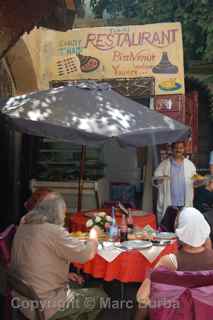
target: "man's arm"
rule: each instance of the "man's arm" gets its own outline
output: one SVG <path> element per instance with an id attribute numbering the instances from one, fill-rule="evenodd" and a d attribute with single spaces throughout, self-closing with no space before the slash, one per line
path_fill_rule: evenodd
<path id="1" fill-rule="evenodd" d="M 168 174 L 166 169 L 167 165 L 166 161 L 168 161 L 168 160 L 164 160 L 164 162 L 163 160 L 155 170 L 154 175 L 155 180 L 154 178 L 154 180 L 158 183 L 156 184 L 162 184 L 165 180 L 164 178 L 167 177 L 169 178 Z M 162 176 L 163 178 L 161 178 Z"/>
<path id="2" fill-rule="evenodd" d="M 58 232 L 57 237 L 54 242 L 55 246 L 55 251 L 57 255 L 61 257 L 70 262 L 75 262 L 84 263 L 92 259 L 95 255 L 97 251 L 98 243 L 97 236 L 89 238 L 87 242 L 85 244 L 84 242 L 77 239 L 73 239 L 69 234 L 67 231 L 62 228 L 60 228 L 62 229 Z"/>
<path id="3" fill-rule="evenodd" d="M 196 173 L 196 168 L 193 162 L 191 162 L 192 166 L 192 178 Z"/>

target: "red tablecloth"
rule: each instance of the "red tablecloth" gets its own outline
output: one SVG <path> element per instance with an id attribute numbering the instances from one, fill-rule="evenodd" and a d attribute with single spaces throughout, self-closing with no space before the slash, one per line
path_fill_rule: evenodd
<path id="1" fill-rule="evenodd" d="M 80 264 L 76 264 L 76 267 L 78 267 L 95 278 L 100 278 L 106 281 L 118 280 L 125 283 L 130 282 L 142 282 L 144 279 L 147 272 L 154 267 L 161 257 L 167 254 L 177 252 L 177 242 L 173 241 L 171 244 L 167 245 L 157 258 L 151 263 L 139 252 L 136 250 L 129 251 L 121 253 L 116 259 L 111 262 L 107 262 L 107 261 L 97 254 L 94 259 L 82 265 Z"/>
<path id="2" fill-rule="evenodd" d="M 90 218 L 86 217 L 83 213 L 76 213 L 70 218 L 69 223 L 69 230 L 70 232 L 77 231 L 84 231 L 82 232 L 88 231 L 87 227 L 86 226 L 86 221 Z M 151 213 L 147 213 L 146 215 L 140 216 L 133 216 L 133 222 L 135 226 L 138 226 L 142 228 L 148 224 L 149 225 L 153 228 L 156 229 L 156 219 L 155 215 Z M 116 221 L 118 225 L 121 223 L 122 217 L 120 216 L 116 216 Z M 106 211 L 108 210 L 102 209 L 102 211 Z"/>

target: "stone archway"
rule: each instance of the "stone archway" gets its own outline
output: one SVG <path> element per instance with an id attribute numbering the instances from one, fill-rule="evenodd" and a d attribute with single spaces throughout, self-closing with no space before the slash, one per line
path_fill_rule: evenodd
<path id="1" fill-rule="evenodd" d="M 10 49 L 6 56 L 6 60 L 15 84 L 16 94 L 17 95 L 28 93 L 33 91 L 38 90 L 38 81 L 35 70 L 35 61 L 33 61 L 31 54 L 24 40 L 20 39 L 13 48 Z"/>
<path id="2" fill-rule="evenodd" d="M 0 62 L 0 97 L 9 97 L 15 94 L 15 88 L 14 84 L 10 71 L 6 62 L 3 58 Z"/>
<path id="3" fill-rule="evenodd" d="M 0 214 L 0 224 L 2 229 L 10 224 L 18 221 L 20 213 L 20 199 L 22 191 L 22 176 L 24 176 L 22 163 L 22 159 L 26 156 L 22 154 L 23 148 L 23 141 L 24 137 L 21 133 L 14 131 L 1 117 L 0 122 L 0 146 L 1 150 L 0 163 L 0 169 L 1 181 L 4 186 L 5 197 L 2 201 L 2 210 Z M 27 93 L 38 90 L 35 61 L 33 61 L 32 52 L 28 46 L 28 43 L 21 38 L 17 43 L 0 62 L 0 97 L 8 97 Z M 24 172 L 28 169 L 25 165 L 26 168 Z"/>
<path id="4" fill-rule="evenodd" d="M 4 195 L 1 200 L 0 224 L 0 229 L 2 230 L 6 227 L 11 223 L 13 218 L 11 213 L 12 207 L 10 204 L 12 203 L 11 189 L 11 184 L 13 172 L 11 166 L 12 153 L 11 142 L 11 129 L 10 131 L 7 124 L 1 116 L 0 121 L 0 147 L 1 151 L 0 160 L 0 170 L 1 182 L 4 187 Z M 11 74 L 5 59 L 0 60 L 0 98 L 7 98 L 15 94 L 15 89 L 14 82 L 12 78 Z"/>

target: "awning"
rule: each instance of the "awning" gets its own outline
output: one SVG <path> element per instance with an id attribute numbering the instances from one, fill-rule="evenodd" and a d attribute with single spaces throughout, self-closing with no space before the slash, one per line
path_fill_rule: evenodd
<path id="1" fill-rule="evenodd" d="M 1 0 L 0 3 L 0 58 L 2 58 L 7 51 L 19 38 L 24 32 L 28 32 L 35 26 L 45 26 L 45 27 L 63 31 L 65 31 L 72 28 L 75 12 L 75 0 L 6 0 Z"/>

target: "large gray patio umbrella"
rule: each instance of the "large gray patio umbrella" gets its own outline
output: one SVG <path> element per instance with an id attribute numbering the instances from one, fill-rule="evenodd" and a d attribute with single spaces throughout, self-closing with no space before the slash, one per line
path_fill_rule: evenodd
<path id="1" fill-rule="evenodd" d="M 33 135 L 61 139 L 77 144 L 86 145 L 95 145 L 102 144 L 112 139 L 116 139 L 119 143 L 131 146 L 139 147 L 145 145 L 169 143 L 186 138 L 190 132 L 190 128 L 170 118 L 148 108 L 123 96 L 112 90 L 108 84 L 104 84 L 88 83 L 84 82 L 79 85 L 70 85 L 10 98 L 6 101 L 0 103 L 2 106 L 1 111 L 6 120 L 12 124 L 18 130 Z"/>
<path id="2" fill-rule="evenodd" d="M 81 201 L 83 186 L 85 146 L 102 144 L 112 139 L 116 139 L 120 144 L 138 147 L 145 145 L 150 145 L 167 143 L 171 143 L 177 140 L 184 139 L 190 134 L 190 128 L 166 116 L 154 111 L 119 94 L 112 90 L 108 84 L 97 84 L 94 82 L 85 82 L 78 85 L 72 86 L 70 85 L 24 95 L 11 98 L 4 102 L 0 102 L 2 115 L 15 129 L 28 134 L 65 140 L 75 144 L 81 144 L 82 148 L 79 183 L 78 202 L 78 211 L 81 211 Z"/>

